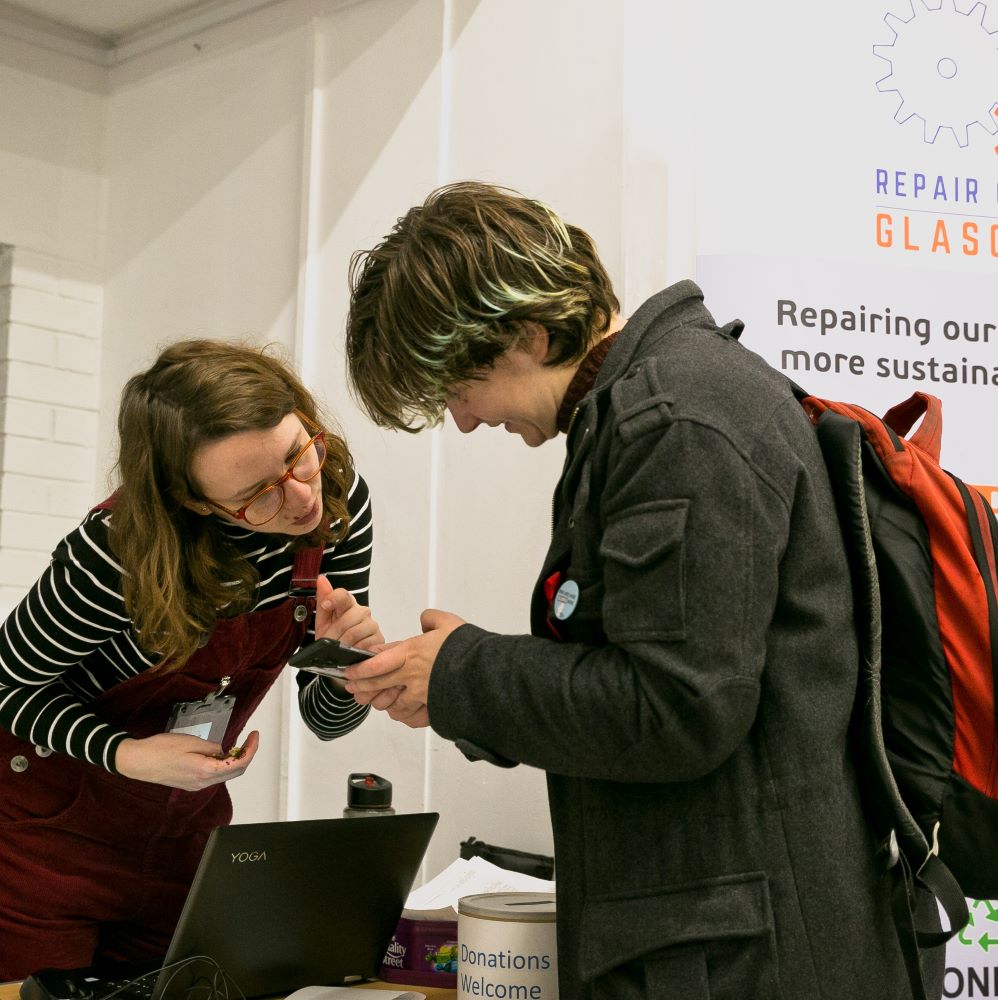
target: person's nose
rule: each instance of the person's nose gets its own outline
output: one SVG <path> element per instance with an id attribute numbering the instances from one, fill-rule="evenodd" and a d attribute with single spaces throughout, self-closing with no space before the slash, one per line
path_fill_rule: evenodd
<path id="1" fill-rule="evenodd" d="M 285 493 L 285 502 L 304 507 L 312 503 L 313 485 L 311 482 L 302 482 L 290 476 L 284 483 L 283 486 Z"/>
<path id="2" fill-rule="evenodd" d="M 476 429 L 482 421 L 479 420 L 469 412 L 458 402 L 447 402 L 447 408 L 455 424 L 462 433 L 469 433 Z"/>

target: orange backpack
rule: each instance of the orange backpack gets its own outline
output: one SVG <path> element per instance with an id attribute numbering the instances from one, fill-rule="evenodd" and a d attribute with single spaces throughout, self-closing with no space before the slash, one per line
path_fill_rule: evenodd
<path id="1" fill-rule="evenodd" d="M 815 427 L 831 480 L 852 572 L 862 660 L 854 721 L 861 791 L 893 888 L 894 914 L 916 1000 L 923 998 L 917 947 L 939 946 L 963 928 L 969 918 L 965 898 L 998 899 L 998 724 L 996 718 L 995 674 L 998 657 L 998 527 L 993 510 L 979 492 L 939 466 L 942 420 L 940 399 L 920 391 L 879 418 L 859 406 L 814 398 L 794 388 Z M 911 916 L 916 884 L 930 889 L 944 909 L 951 927 L 942 933 L 917 930 Z"/>

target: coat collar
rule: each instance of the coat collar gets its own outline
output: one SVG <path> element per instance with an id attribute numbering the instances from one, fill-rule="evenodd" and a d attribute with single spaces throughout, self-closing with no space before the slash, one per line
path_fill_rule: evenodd
<path id="1" fill-rule="evenodd" d="M 650 298 L 628 319 L 610 350 L 597 378 L 595 386 L 596 391 L 612 382 L 629 367 L 636 353 L 645 349 L 675 327 L 699 320 L 715 326 L 713 318 L 703 303 L 703 293 L 696 283 L 687 279 L 671 285 Z M 670 313 L 668 324 L 663 325 L 657 322 Z"/>

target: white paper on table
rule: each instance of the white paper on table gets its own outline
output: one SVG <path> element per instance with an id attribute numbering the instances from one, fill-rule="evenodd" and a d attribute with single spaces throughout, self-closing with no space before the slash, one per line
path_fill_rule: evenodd
<path id="1" fill-rule="evenodd" d="M 507 892 L 537 892 L 554 893 L 555 882 L 504 869 L 478 857 L 468 859 L 458 859 L 423 886 L 411 892 L 406 902 L 403 916 L 413 919 L 427 919 L 456 920 L 458 900 L 464 896 L 486 893 Z"/>
<path id="2" fill-rule="evenodd" d="M 300 989 L 288 995 L 287 1000 L 360 1000 L 364 997 L 383 1000 L 426 1000 L 425 994 L 407 990 L 392 989 L 328 986 L 309 986 Z"/>

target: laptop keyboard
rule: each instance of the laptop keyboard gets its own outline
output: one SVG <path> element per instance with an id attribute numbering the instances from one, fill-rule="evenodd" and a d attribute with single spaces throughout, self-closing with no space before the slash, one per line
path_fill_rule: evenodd
<path id="1" fill-rule="evenodd" d="M 26 978 L 20 989 L 21 1000 L 152 1000 L 154 993 L 187 1000 L 233 1000 L 242 996 L 239 990 L 213 960 L 202 956 L 173 963 L 169 967 L 116 966 L 112 969 L 41 970 Z"/>
<path id="2" fill-rule="evenodd" d="M 109 978 L 90 976 L 83 979 L 84 988 L 89 987 L 91 1000 L 105 1000 L 113 995 L 118 1000 L 150 1000 L 158 978 L 158 970 L 144 974 L 137 971 L 135 976 L 117 976 Z"/>
<path id="3" fill-rule="evenodd" d="M 21 985 L 20 992 L 21 1000 L 104 1000 L 112 995 L 123 1000 L 150 1000 L 158 978 L 158 970 L 150 971 L 147 967 L 105 975 L 88 968 L 69 970 L 44 969 L 28 976 Z"/>

